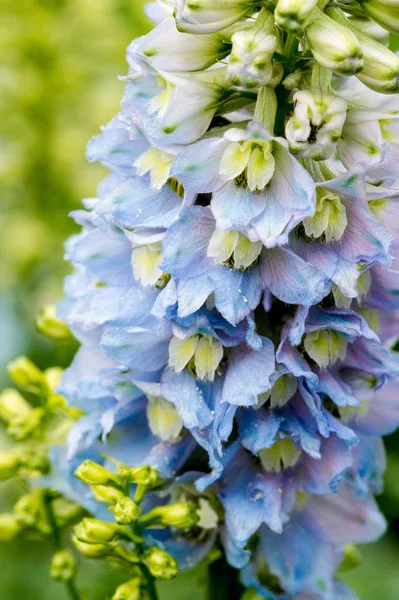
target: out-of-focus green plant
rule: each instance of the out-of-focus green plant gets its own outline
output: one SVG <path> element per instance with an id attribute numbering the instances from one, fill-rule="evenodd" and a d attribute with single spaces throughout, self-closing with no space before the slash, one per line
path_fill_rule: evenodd
<path id="1" fill-rule="evenodd" d="M 146 30 L 147 24 L 142 10 L 143 0 L 23 0 L 19 2 L 4 0 L 0 8 L 0 52 L 3 58 L 0 74 L 0 147 L 1 228 L 0 295 L 0 325 L 7 338 L 6 347 L 0 353 L 1 368 L 16 353 L 24 351 L 41 365 L 65 363 L 69 357 L 68 347 L 63 346 L 54 357 L 54 345 L 50 342 L 44 342 L 34 333 L 33 318 L 43 304 L 56 301 L 61 295 L 62 278 L 67 268 L 62 259 L 64 239 L 72 232 L 72 222 L 66 217 L 69 211 L 79 206 L 81 197 L 93 195 L 101 174 L 98 167 L 88 165 L 85 159 L 85 144 L 98 129 L 98 122 L 106 122 L 117 109 L 121 91 L 115 81 L 115 73 L 126 73 L 125 48 L 129 41 Z"/>

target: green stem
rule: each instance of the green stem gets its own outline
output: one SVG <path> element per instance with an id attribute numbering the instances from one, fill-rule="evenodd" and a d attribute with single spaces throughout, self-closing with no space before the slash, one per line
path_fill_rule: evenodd
<path id="1" fill-rule="evenodd" d="M 284 136 L 285 125 L 285 121 L 288 110 L 288 100 L 290 92 L 281 85 L 278 85 L 276 89 L 277 102 L 278 110 L 275 122 L 275 136 Z M 296 62 L 296 55 L 298 48 L 298 41 L 294 34 L 288 32 L 284 47 L 283 54 L 285 60 L 284 71 L 284 78 L 294 71 Z"/>
<path id="2" fill-rule="evenodd" d="M 81 600 L 80 594 L 79 593 L 73 580 L 71 580 L 67 582 L 66 581 L 65 586 L 67 591 L 71 599 L 72 600 Z"/>
<path id="3" fill-rule="evenodd" d="M 155 582 L 153 577 L 147 568 L 144 564 L 140 564 L 140 568 L 146 581 L 148 595 L 150 600 L 158 600 L 158 594 L 156 589 Z"/>
<path id="4" fill-rule="evenodd" d="M 44 503 L 47 516 L 51 529 L 54 547 L 57 553 L 59 551 L 63 548 L 61 533 L 56 521 L 52 507 L 52 501 L 51 494 L 45 492 L 44 499 Z M 82 600 L 80 595 L 73 580 L 70 580 L 64 583 L 64 584 L 68 594 L 71 600 Z"/>

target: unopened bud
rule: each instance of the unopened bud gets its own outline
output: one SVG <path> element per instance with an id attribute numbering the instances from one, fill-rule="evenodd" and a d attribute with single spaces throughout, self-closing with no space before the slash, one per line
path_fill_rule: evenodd
<path id="1" fill-rule="evenodd" d="M 256 0 L 217 0 L 177 0 L 175 4 L 175 16 L 177 28 L 181 31 L 192 33 L 211 33 L 226 28 L 239 20 L 247 14 L 254 6 Z"/>
<path id="2" fill-rule="evenodd" d="M 77 550 L 84 556 L 88 558 L 102 558 L 110 554 L 110 550 L 108 544 L 93 544 L 84 542 L 80 540 L 75 536 L 72 536 L 72 541 Z"/>
<path id="3" fill-rule="evenodd" d="M 22 414 L 10 421 L 7 430 L 8 434 L 17 440 L 22 440 L 39 431 L 45 413 L 44 409 L 40 407 L 31 408 L 28 413 Z"/>
<path id="4" fill-rule="evenodd" d="M 367 86 L 373 90 L 382 93 L 397 93 L 399 89 L 399 58 L 390 50 L 381 44 L 359 31 L 354 26 L 339 8 L 328 8 L 327 11 L 330 16 L 341 24 L 346 26 L 355 34 L 358 39 L 363 56 L 364 62 L 362 70 L 357 75 L 358 79 Z"/>
<path id="5" fill-rule="evenodd" d="M 112 523 L 105 522 L 97 519 L 85 518 L 78 525 L 74 527 L 74 533 L 77 539 L 83 542 L 93 544 L 99 543 L 103 544 L 107 544 L 121 537 L 122 530 L 119 526 Z"/>
<path id="6" fill-rule="evenodd" d="M 71 551 L 66 549 L 58 552 L 53 556 L 50 568 L 50 573 L 51 577 L 57 581 L 64 583 L 68 582 L 75 578 L 77 570 L 77 565 L 76 560 L 74 556 Z"/>
<path id="7" fill-rule="evenodd" d="M 21 530 L 21 525 L 18 521 L 15 515 L 11 513 L 4 513 L 0 515 L 0 541 L 7 542 L 13 539 L 18 535 Z"/>
<path id="8" fill-rule="evenodd" d="M 33 527 L 44 533 L 49 533 L 51 528 L 48 522 L 44 501 L 43 490 L 39 489 L 36 489 L 31 492 L 21 497 L 14 506 L 13 511 L 16 518 L 19 524 L 24 527 Z"/>
<path id="9" fill-rule="evenodd" d="M 21 467 L 24 476 L 33 478 L 44 474 L 48 473 L 51 465 L 48 456 L 48 452 L 47 448 L 35 445 L 33 448 L 27 448 L 21 455 Z"/>
<path id="10" fill-rule="evenodd" d="M 110 504 L 116 504 L 125 497 L 124 493 L 120 490 L 110 486 L 96 485 L 91 487 L 94 494 L 96 501 L 105 503 Z"/>
<path id="11" fill-rule="evenodd" d="M 49 391 L 45 377 L 43 372 L 39 370 L 34 363 L 24 356 L 22 356 L 9 363 L 7 369 L 10 377 L 19 387 L 31 393 L 38 395 L 47 394 Z"/>
<path id="12" fill-rule="evenodd" d="M 384 28 L 377 24 L 375 21 L 368 18 L 364 15 L 360 16 L 356 15 L 349 15 L 348 17 L 353 26 L 354 26 L 364 34 L 374 39 L 385 46 L 389 46 L 389 32 Z"/>
<path id="13" fill-rule="evenodd" d="M 27 414 L 31 409 L 30 405 L 19 392 L 13 389 L 5 389 L 0 395 L 0 418 L 8 423 L 19 417 Z"/>
<path id="14" fill-rule="evenodd" d="M 113 512 L 116 522 L 120 525 L 128 525 L 135 522 L 141 514 L 142 510 L 130 497 L 124 497 L 114 505 L 116 506 L 110 507 L 110 511 Z"/>
<path id="15" fill-rule="evenodd" d="M 395 0 L 392 2 L 384 0 L 367 0 L 362 3 L 362 7 L 365 11 L 374 21 L 385 29 L 394 33 L 399 33 L 399 3 Z"/>
<path id="16" fill-rule="evenodd" d="M 130 481 L 140 485 L 149 486 L 153 486 L 158 482 L 159 478 L 158 472 L 154 468 L 147 466 L 129 468 L 128 475 Z"/>
<path id="17" fill-rule="evenodd" d="M 61 320 L 56 317 L 56 309 L 54 305 L 45 305 L 40 311 L 35 321 L 36 328 L 39 332 L 48 337 L 57 340 L 74 340 L 73 336 L 67 325 Z"/>
<path id="18" fill-rule="evenodd" d="M 17 475 L 20 467 L 21 467 L 21 454 L 13 450 L 9 450 L 0 452 L 0 481 L 4 481 L 8 479 Z"/>
<path id="19" fill-rule="evenodd" d="M 141 523 L 146 527 L 157 526 L 183 528 L 184 529 L 192 527 L 200 521 L 194 505 L 182 502 L 165 506 L 160 506 L 153 509 L 141 518 Z"/>
<path id="20" fill-rule="evenodd" d="M 88 459 L 83 462 L 75 471 L 75 476 L 88 485 L 108 485 L 120 487 L 120 483 L 119 479 L 116 475 L 97 463 Z"/>
<path id="21" fill-rule="evenodd" d="M 128 582 L 123 584 L 118 587 L 113 596 L 111 600 L 141 600 L 142 597 L 141 592 L 141 582 L 139 578 L 134 578 Z"/>
<path id="22" fill-rule="evenodd" d="M 277 45 L 277 41 L 276 37 L 272 32 L 274 21 L 273 17 L 270 13 L 266 13 L 269 23 L 266 19 L 262 27 L 258 27 L 258 22 L 253 28 L 246 30 L 235 32 L 231 39 L 233 45 L 229 61 L 227 72 L 230 79 L 234 85 L 240 86 L 248 88 L 259 87 L 266 85 L 271 81 L 273 74 L 272 58 Z"/>
<path id="23" fill-rule="evenodd" d="M 319 0 L 278 0 L 277 6 L 274 15 L 277 24 L 285 30 L 296 34 L 300 34 L 309 21 L 313 10 L 317 4 Z"/>
<path id="24" fill-rule="evenodd" d="M 169 580 L 173 578 L 177 575 L 177 562 L 171 555 L 157 547 L 151 547 L 145 551 L 143 561 L 146 565 L 151 573 L 155 578 Z"/>
<path id="25" fill-rule="evenodd" d="M 363 54 L 358 40 L 354 33 L 344 26 L 336 22 L 317 8 L 315 8 L 312 15 L 312 20 L 305 30 L 307 41 L 315 59 L 323 66 L 342 75 L 352 75 L 357 73 L 363 68 Z"/>
<path id="26" fill-rule="evenodd" d="M 52 503 L 52 510 L 58 527 L 61 528 L 71 524 L 75 522 L 83 517 L 85 513 L 85 509 L 80 505 L 61 496 L 54 499 Z"/>
<path id="27" fill-rule="evenodd" d="M 52 391 L 55 391 L 58 386 L 60 385 L 62 376 L 64 371 L 61 367 L 53 367 L 45 370 L 44 373 L 47 383 L 49 387 Z"/>

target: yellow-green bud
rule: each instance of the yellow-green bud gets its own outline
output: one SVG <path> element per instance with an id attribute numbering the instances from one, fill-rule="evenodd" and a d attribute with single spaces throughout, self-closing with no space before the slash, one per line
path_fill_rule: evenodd
<path id="1" fill-rule="evenodd" d="M 124 493 L 120 490 L 110 486 L 96 485 L 91 487 L 94 494 L 96 501 L 109 504 L 116 504 L 125 497 Z"/>
<path id="2" fill-rule="evenodd" d="M 113 596 L 111 600 L 141 600 L 142 597 L 141 592 L 141 582 L 139 578 L 134 578 L 128 582 L 123 584 L 118 587 Z"/>
<path id="3" fill-rule="evenodd" d="M 45 413 L 44 409 L 40 407 L 32 408 L 28 412 L 15 417 L 11 422 L 10 420 L 7 430 L 8 434 L 17 440 L 22 440 L 39 431 Z"/>
<path id="4" fill-rule="evenodd" d="M 77 539 L 83 542 L 93 544 L 101 543 L 102 544 L 108 544 L 120 538 L 123 531 L 118 525 L 91 518 L 84 518 L 78 525 L 74 527 L 74 533 Z"/>
<path id="5" fill-rule="evenodd" d="M 114 513 L 114 517 L 116 521 L 119 525 L 128 525 L 135 522 L 141 514 L 142 510 L 130 497 L 124 497 L 116 503 L 115 506 L 110 507 L 110 511 Z"/>
<path id="6" fill-rule="evenodd" d="M 51 577 L 57 581 L 64 583 L 68 582 L 75 578 L 77 571 L 77 565 L 76 560 L 74 556 L 70 550 L 66 549 L 58 552 L 53 556 L 51 563 L 50 569 L 50 573 Z"/>
<path id="7" fill-rule="evenodd" d="M 319 0 L 278 0 L 277 6 L 274 15 L 277 24 L 282 28 L 296 34 L 300 34 L 309 21 L 313 10 L 317 4 Z"/>
<path id="8" fill-rule="evenodd" d="M 141 518 L 141 523 L 146 527 L 157 526 L 182 528 L 183 529 L 192 527 L 200 521 L 194 505 L 182 502 L 174 504 L 156 507 Z"/>
<path id="9" fill-rule="evenodd" d="M 77 550 L 84 556 L 88 558 L 101 558 L 109 555 L 110 551 L 108 544 L 93 544 L 84 542 L 80 540 L 75 536 L 72 536 L 72 541 Z"/>
<path id="10" fill-rule="evenodd" d="M 7 542 L 15 538 L 21 530 L 21 526 L 17 519 L 15 515 L 11 513 L 4 513 L 0 515 L 0 541 Z"/>
<path id="11" fill-rule="evenodd" d="M 54 305 L 45 305 L 40 311 L 35 321 L 36 328 L 39 332 L 48 337 L 57 340 L 74 340 L 73 336 L 67 325 L 61 320 L 56 317 L 56 309 Z"/>
<path id="12" fill-rule="evenodd" d="M 119 478 L 113 473 L 109 471 L 102 466 L 90 460 L 85 460 L 75 471 L 75 476 L 88 485 L 111 485 L 119 487 L 121 484 Z"/>
<path id="13" fill-rule="evenodd" d="M 160 548 L 152 547 L 145 551 L 143 560 L 150 572 L 155 578 L 169 580 L 173 578 L 177 575 L 177 561 L 169 554 Z"/>
<path id="14" fill-rule="evenodd" d="M 50 466 L 50 462 L 48 456 L 48 452 L 45 447 L 33 446 L 35 447 L 25 449 L 23 453 L 21 453 L 21 468 L 23 471 L 23 476 L 33 478 L 48 473 Z"/>
<path id="15" fill-rule="evenodd" d="M 18 451 L 11 450 L 0 452 L 0 481 L 4 481 L 8 479 L 17 475 L 19 470 L 21 466 L 21 455 Z"/>
<path id="16" fill-rule="evenodd" d="M 156 484 L 159 480 L 159 476 L 157 471 L 153 468 L 149 466 L 144 466 L 140 467 L 129 468 L 129 477 L 131 481 L 137 484 L 148 486 L 152 486 Z"/>
<path id="17" fill-rule="evenodd" d="M 19 524 L 24 527 L 33 527 L 44 533 L 49 533 L 51 530 L 48 520 L 44 502 L 43 490 L 39 489 L 36 489 L 31 492 L 21 497 L 14 506 L 13 510 L 16 518 Z"/>
<path id="18" fill-rule="evenodd" d="M 339 333 L 335 331 L 325 329 L 327 330 L 320 330 L 305 334 L 304 346 L 307 353 L 320 367 L 324 368 L 335 363 L 339 359 L 343 360 L 345 358 L 347 350 L 347 340 Z"/>
<path id="19" fill-rule="evenodd" d="M 13 389 L 5 389 L 0 395 L 0 418 L 9 423 L 15 419 L 27 414 L 31 410 L 31 406 L 19 392 Z"/>
<path id="20" fill-rule="evenodd" d="M 45 370 L 44 373 L 47 383 L 50 389 L 53 391 L 60 385 L 62 376 L 64 371 L 61 367 L 53 367 Z"/>
<path id="21" fill-rule="evenodd" d="M 85 513 L 85 509 L 80 505 L 61 496 L 62 497 L 55 498 L 52 503 L 52 510 L 57 524 L 60 528 L 71 524 L 75 522 L 83 517 Z"/>
<path id="22" fill-rule="evenodd" d="M 354 33 L 344 26 L 336 22 L 317 8 L 315 8 L 312 14 L 312 20 L 305 30 L 307 41 L 315 59 L 323 66 L 336 72 L 343 75 L 352 75 L 357 73 L 363 68 L 363 54 L 358 40 Z"/>
<path id="23" fill-rule="evenodd" d="M 49 391 L 45 377 L 43 372 L 39 370 L 35 364 L 27 358 L 22 356 L 9 363 L 7 369 L 10 377 L 19 387 L 31 393 L 38 395 L 47 394 Z"/>

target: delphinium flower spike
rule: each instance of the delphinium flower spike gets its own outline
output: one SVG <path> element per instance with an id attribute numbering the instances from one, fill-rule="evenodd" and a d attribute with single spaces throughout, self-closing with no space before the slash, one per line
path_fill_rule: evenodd
<path id="1" fill-rule="evenodd" d="M 57 311 L 81 344 L 71 367 L 65 372 L 58 390 L 82 416 L 70 429 L 67 445 L 51 449 L 52 484 L 78 499 L 95 520 L 84 521 L 75 531 L 75 545 L 95 556 L 110 556 L 132 564 L 132 579 L 116 592 L 115 600 L 154 593 L 139 573 L 142 564 L 154 577 L 193 567 L 217 548 L 247 588 L 244 599 L 351 600 L 355 597 L 335 576 L 351 560 L 354 544 L 372 541 L 386 528 L 373 496 L 381 490 L 384 456 L 381 438 L 399 425 L 398 358 L 390 348 L 398 336 L 399 282 L 396 264 L 399 224 L 397 168 L 399 101 L 399 58 L 386 46 L 387 30 L 396 29 L 395 3 L 372 0 L 337 5 L 321 2 L 233 0 L 157 0 L 146 7 L 155 27 L 149 34 L 132 42 L 127 51 L 129 70 L 121 110 L 88 145 L 88 160 L 101 162 L 112 171 L 74 217 L 83 229 L 68 242 L 66 256 L 75 266 Z M 156 470 L 161 486 L 136 482 L 139 467 Z M 53 337 L 63 336 L 63 328 L 52 327 Z M 154 528 L 149 539 L 142 532 L 146 527 Z"/>

